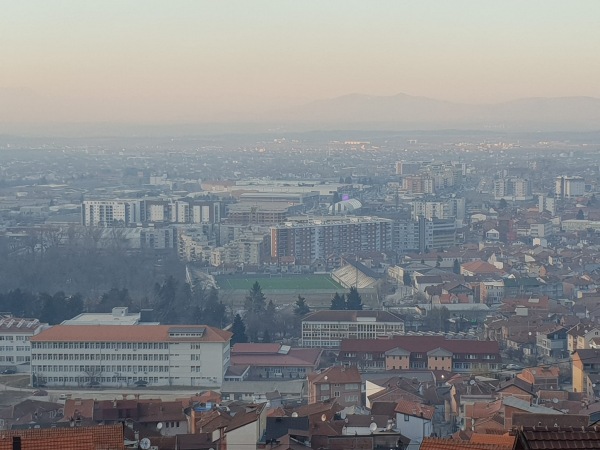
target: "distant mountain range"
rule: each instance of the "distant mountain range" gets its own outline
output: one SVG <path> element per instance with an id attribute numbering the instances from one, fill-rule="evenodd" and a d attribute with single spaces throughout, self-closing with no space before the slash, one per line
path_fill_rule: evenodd
<path id="1" fill-rule="evenodd" d="M 376 96 L 357 94 L 351 94 L 330 99 L 315 101 L 299 107 L 291 108 L 277 112 L 278 120 L 288 123 L 308 123 L 351 128 L 364 128 L 369 125 L 378 129 L 389 128 L 393 129 L 438 128 L 503 128 L 513 130 L 559 129 L 568 130 L 600 130 L 600 99 L 587 97 L 527 98 L 496 104 L 475 105 L 442 101 L 429 98 L 400 94 L 392 96 Z"/>

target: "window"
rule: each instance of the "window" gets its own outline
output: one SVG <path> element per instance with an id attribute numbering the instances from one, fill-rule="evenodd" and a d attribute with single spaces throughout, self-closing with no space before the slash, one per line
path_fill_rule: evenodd
<path id="1" fill-rule="evenodd" d="M 410 416 L 406 414 L 404 414 L 404 421 L 407 422 L 410 420 Z"/>
<path id="2" fill-rule="evenodd" d="M 334 391 L 334 397 L 340 397 L 340 392 L 338 391 Z"/>

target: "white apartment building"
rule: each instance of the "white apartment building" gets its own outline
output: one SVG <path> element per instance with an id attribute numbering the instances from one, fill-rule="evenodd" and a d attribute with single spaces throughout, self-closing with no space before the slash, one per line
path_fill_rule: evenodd
<path id="1" fill-rule="evenodd" d="M 0 316 L 0 368 L 7 369 L 12 369 L 21 372 L 26 372 L 30 370 L 31 345 L 29 339 L 49 327 L 49 324 L 41 323 L 36 319 L 17 318 L 10 316 Z"/>
<path id="2" fill-rule="evenodd" d="M 31 379 L 50 386 L 73 387 L 94 386 L 124 387 L 144 383 L 153 386 L 190 386 L 219 387 L 230 362 L 230 345 L 231 333 L 217 328 L 201 325 L 186 326 L 150 325 L 145 326 L 133 325 L 57 325 L 31 337 Z"/>
<path id="3" fill-rule="evenodd" d="M 558 198 L 571 198 L 583 196 L 585 192 L 585 182 L 584 178 L 576 176 L 571 177 L 567 176 L 560 176 L 556 178 L 555 185 L 555 196 Z"/>
<path id="4" fill-rule="evenodd" d="M 460 197 L 455 198 L 436 200 L 416 200 L 411 203 L 412 217 L 413 220 L 418 220 L 419 217 L 424 217 L 427 219 L 454 219 L 461 222 L 465 220 L 465 199 Z"/>
<path id="5" fill-rule="evenodd" d="M 91 200 L 83 202 L 81 211 L 82 217 L 81 225 L 89 227 L 110 227 L 117 224 L 128 225 L 143 221 L 144 213 L 143 209 L 144 207 L 143 202 L 138 200 Z"/>
<path id="6" fill-rule="evenodd" d="M 381 336 L 388 336 L 394 334 L 404 334 L 404 321 L 396 315 L 386 311 L 355 311 L 333 310 L 325 310 L 311 313 L 302 320 L 302 347 L 329 348 L 339 348 L 342 339 L 371 339 Z"/>

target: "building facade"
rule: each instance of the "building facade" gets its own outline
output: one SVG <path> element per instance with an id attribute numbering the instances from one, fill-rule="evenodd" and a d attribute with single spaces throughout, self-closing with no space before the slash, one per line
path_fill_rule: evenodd
<path id="1" fill-rule="evenodd" d="M 271 258 L 272 262 L 278 262 L 283 258 L 295 258 L 296 264 L 308 265 L 318 260 L 325 260 L 333 255 L 340 256 L 349 253 L 392 250 L 392 220 L 372 217 L 337 217 L 309 218 L 297 218 L 282 225 L 271 227 Z"/>
<path id="2" fill-rule="evenodd" d="M 0 316 L 0 368 L 5 369 L 11 369 L 20 372 L 26 372 L 30 370 L 31 347 L 30 339 L 49 327 L 49 324 L 40 323 L 38 319 L 22 318 L 17 318 L 10 316 Z"/>
<path id="3" fill-rule="evenodd" d="M 302 320 L 302 347 L 329 348 L 339 348 L 342 339 L 367 339 L 404 333 L 404 321 L 396 315 L 386 311 L 345 311 L 326 310 L 311 313 Z"/>
<path id="4" fill-rule="evenodd" d="M 31 337 L 31 367 L 32 383 L 53 386 L 94 387 L 99 386 L 122 387 L 143 384 L 158 386 L 220 386 L 230 361 L 230 332 L 207 326 L 122 325 L 91 326 L 87 325 L 57 325 Z"/>

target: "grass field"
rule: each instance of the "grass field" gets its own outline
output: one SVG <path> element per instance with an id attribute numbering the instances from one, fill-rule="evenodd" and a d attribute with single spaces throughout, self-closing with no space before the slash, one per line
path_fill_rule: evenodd
<path id="1" fill-rule="evenodd" d="M 221 276 L 215 277 L 220 289 L 249 290 L 256 280 L 258 281 L 263 291 L 274 290 L 300 290 L 323 289 L 338 289 L 341 291 L 345 290 L 327 275 L 298 275 L 294 276 L 287 276 L 259 277 L 253 278 L 250 276 L 247 278 Z"/>

